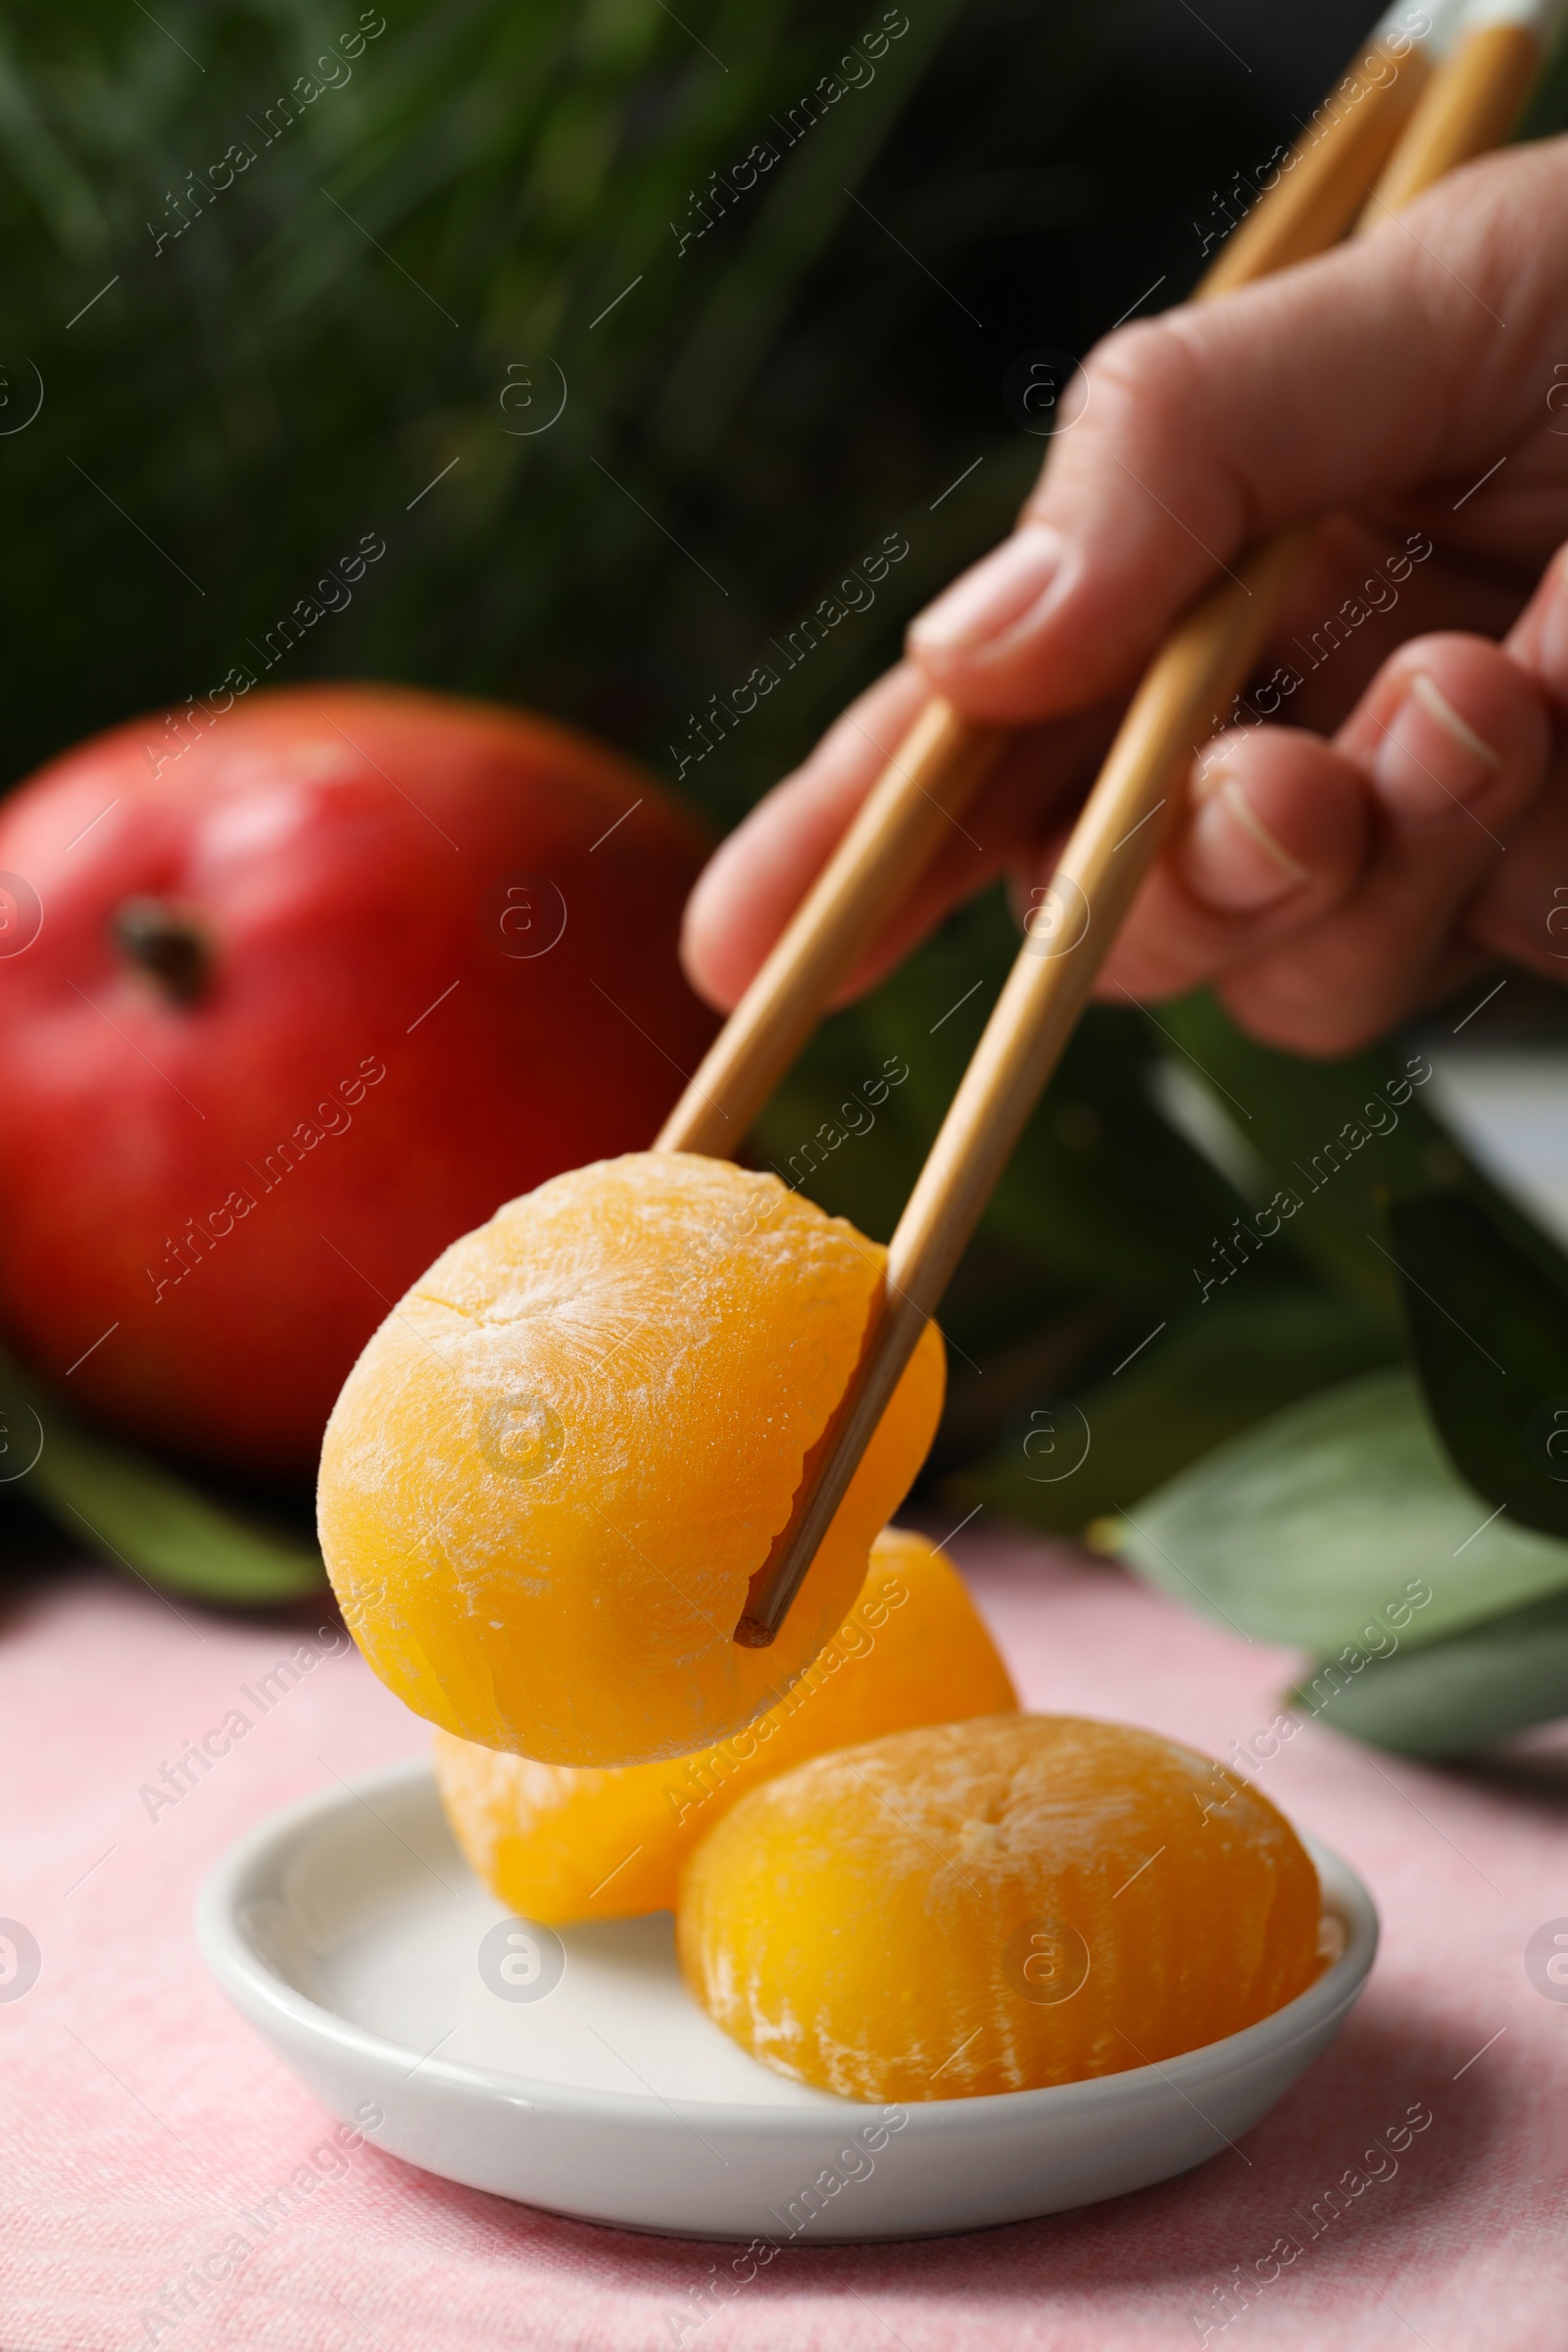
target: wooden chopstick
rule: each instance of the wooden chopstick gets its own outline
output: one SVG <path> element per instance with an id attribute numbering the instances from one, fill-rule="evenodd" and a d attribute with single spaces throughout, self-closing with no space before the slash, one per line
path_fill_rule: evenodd
<path id="1" fill-rule="evenodd" d="M 959 822 L 1005 741 L 1004 732 L 971 725 L 943 698 L 928 703 L 887 764 L 829 860 L 727 1020 L 662 1128 L 654 1149 L 735 1156 L 751 1125 L 806 1043 L 839 985 L 932 858 L 946 830 Z"/>
<path id="2" fill-rule="evenodd" d="M 1420 43 L 1392 49 L 1393 28 L 1380 27 L 1344 81 L 1358 81 L 1361 95 L 1347 95 L 1319 132 L 1310 128 L 1296 144 L 1275 187 L 1249 212 L 1226 241 L 1190 300 L 1210 299 L 1331 248 L 1351 228 L 1393 151 L 1416 104 L 1431 80 L 1433 70 Z M 1376 67 L 1387 69 L 1381 78 L 1373 78 Z M 1343 93 L 1343 81 L 1326 105 Z"/>
<path id="3" fill-rule="evenodd" d="M 976 726 L 938 697 L 929 702 L 888 760 L 870 794 L 691 1079 L 656 1139 L 655 1149 L 731 1155 L 808 1040 L 838 987 L 931 862 L 946 834 L 960 822 L 1008 740 L 1007 732 Z M 1189 299 L 1205 301 L 1334 244 L 1353 223 L 1432 73 L 1419 43 L 1396 54 L 1382 28 L 1357 58 L 1363 93 L 1303 133 L 1272 188 L 1260 197 L 1222 248 Z M 1389 69 L 1379 79 L 1369 70 L 1378 59 Z"/>
<path id="4" fill-rule="evenodd" d="M 1096 974 L 1173 820 L 1186 764 L 1258 658 L 1312 525 L 1279 533 L 1189 612 L 1146 672 L 1056 867 L 1056 871 L 894 1234 L 854 1376 L 811 1455 L 789 1518 L 752 1585 L 734 1639 L 751 1647 L 773 1641 L 916 1344 L 1089 996 Z M 1538 68 L 1543 48 L 1525 26 L 1491 24 L 1466 38 L 1432 80 L 1360 220 L 1365 227 L 1383 219 L 1388 185 L 1408 197 L 1501 135 L 1523 96 L 1518 35 L 1532 42 Z M 1421 161 L 1421 181 L 1404 160 L 1406 145 Z"/>
<path id="5" fill-rule="evenodd" d="M 1450 69 L 1435 78 L 1423 103 L 1374 189 L 1359 227 L 1374 228 L 1382 213 L 1396 211 L 1458 164 L 1503 143 L 1517 121 L 1544 62 L 1544 39 L 1528 12 L 1511 21 L 1483 22 L 1462 36 Z"/>

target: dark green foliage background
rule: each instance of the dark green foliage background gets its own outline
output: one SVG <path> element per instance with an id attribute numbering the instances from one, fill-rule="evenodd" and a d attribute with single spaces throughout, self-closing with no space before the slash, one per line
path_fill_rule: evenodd
<path id="1" fill-rule="evenodd" d="M 347 80 L 268 142 L 268 110 L 357 19 L 349 0 L 162 1 L 157 21 L 122 0 L 18 0 L 0 32 L 0 466 L 11 559 L 0 572 L 10 778 L 102 725 L 211 690 L 366 530 L 388 546 L 346 612 L 323 618 L 270 674 L 379 676 L 527 703 L 601 730 L 672 778 L 691 711 L 736 683 L 856 558 L 897 529 L 910 545 L 867 614 L 851 617 L 684 781 L 719 828 L 733 822 L 892 658 L 908 614 L 1005 527 L 1042 456 L 1002 401 L 1007 365 L 1034 347 L 1080 354 L 1125 311 L 1178 299 L 1197 274 L 1212 190 L 1293 134 L 1365 31 L 1370 9 L 1325 6 L 1287 42 L 1267 6 L 1246 13 L 1248 63 L 1179 0 L 912 0 L 868 87 L 850 91 L 709 234 L 679 249 L 694 191 L 744 157 L 884 12 L 783 0 L 393 0 Z M 1082 1527 L 1290 1398 L 1399 1352 L 1397 1299 L 1352 1233 L 1373 1221 L 1374 1156 L 1207 1308 L 1193 1277 L 1245 1200 L 1154 1105 L 1152 1063 L 1190 1052 L 1273 1131 L 1334 1132 L 1389 1059 L 1311 1072 L 1250 1047 L 1201 1005 L 1152 1024 L 1131 1012 L 1093 1012 L 1026 1137 L 949 1299 L 954 1393 L 933 1467 L 956 1503 L 991 1500 L 1047 1526 Z M 1012 923 L 997 897 L 966 910 L 868 1003 L 830 1021 L 760 1125 L 759 1152 L 785 1165 L 889 1055 L 909 1066 L 870 1132 L 823 1155 L 808 1188 L 878 1235 L 888 1233 L 1014 948 Z M 93 1489 L 101 1543 L 178 1582 L 212 1549 L 211 1524 L 164 1484 L 116 1508 L 113 1464 Z M 1054 1485 L 1023 1446 L 1044 1404 L 1078 1396 L 1096 1432 L 1092 1470 Z M 174 239 L 172 198 L 237 141 L 256 161 Z M 37 368 L 45 396 L 35 422 L 5 434 Z M 568 397 L 551 430 L 516 435 L 553 404 L 560 371 Z M 267 1585 L 235 1565 L 236 1598 Z"/>
<path id="2" fill-rule="evenodd" d="M 13 558 L 0 584 L 15 679 L 6 752 L 13 775 L 98 725 L 206 690 L 365 528 L 383 531 L 390 555 L 348 613 L 322 624 L 281 674 L 380 674 L 534 703 L 603 729 L 662 764 L 688 709 L 734 679 L 862 547 L 902 525 L 913 551 L 870 619 L 844 631 L 694 783 L 718 821 L 730 821 L 887 659 L 921 597 L 1003 530 L 1042 453 L 1004 412 L 1000 378 L 1013 356 L 1040 343 L 1080 352 L 1158 276 L 1157 308 L 1196 274 L 1206 187 L 1293 126 L 1355 38 L 1360 11 L 1328 18 L 1288 92 L 1234 64 L 1172 1 L 917 0 L 867 87 L 845 96 L 728 218 L 677 258 L 690 192 L 738 161 L 883 12 L 795 0 L 693 0 L 690 33 L 654 0 L 394 0 L 351 74 L 265 146 L 265 113 L 358 16 L 352 4 L 172 5 L 151 18 L 115 0 L 60 9 L 21 0 L 0 38 L 0 329 L 21 402 L 29 359 L 47 387 L 39 420 L 0 449 Z M 561 424 L 533 439 L 510 438 L 500 397 L 515 363 L 544 385 L 553 360 L 570 386 Z M 242 139 L 257 161 L 154 259 L 154 234 L 178 222 L 168 201 Z M 690 561 L 592 463 L 596 459 L 658 517 Z M 933 514 L 930 502 L 978 456 L 985 465 Z M 407 502 L 454 457 L 457 469 L 409 515 Z"/>

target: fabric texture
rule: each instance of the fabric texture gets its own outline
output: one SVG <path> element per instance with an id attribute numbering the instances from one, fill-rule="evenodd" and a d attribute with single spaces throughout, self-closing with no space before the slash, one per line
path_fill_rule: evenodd
<path id="1" fill-rule="evenodd" d="M 1385 1940 L 1368 1988 L 1335 2044 L 1244 2142 L 1179 2180 L 1072 2214 L 961 2237 L 862 2247 L 790 2247 L 728 2300 L 704 2290 L 727 2250 L 571 2223 L 421 2174 L 365 2142 L 343 2152 L 334 2123 L 230 2008 L 197 1955 L 190 1917 L 199 1882 L 228 1842 L 285 1801 L 424 1746 L 428 1732 L 369 1676 L 330 1614 L 232 1621 L 90 1569 L 24 1592 L 0 1620 L 0 1936 L 11 1936 L 14 1986 L 36 1940 L 38 1979 L 19 1998 L 0 1981 L 0 2343 L 7 2352 L 1165 2352 L 1184 2343 L 1238 2348 L 1558 2352 L 1567 2265 L 1559 2200 L 1568 2149 L 1568 2002 L 1543 1994 L 1525 1972 L 1526 1942 L 1568 1907 L 1568 1738 L 1540 1734 L 1485 1766 L 1439 1770 L 1382 1755 L 1308 1724 L 1254 1770 L 1264 1792 L 1361 1871 L 1381 1910 Z M 1154 1727 L 1223 1759 L 1272 1724 L 1296 1658 L 1215 1626 L 1065 1546 L 973 1531 L 955 1547 L 1029 1703 Z M 310 2191 L 214 2290 L 192 2299 L 179 2283 L 279 2183 Z M 1362 2184 L 1285 2268 L 1269 2251 L 1348 2173 Z M 211 1733 L 209 1769 L 164 1770 Z M 1395 2156 L 1388 2135 L 1421 2112 L 1430 2116 Z"/>

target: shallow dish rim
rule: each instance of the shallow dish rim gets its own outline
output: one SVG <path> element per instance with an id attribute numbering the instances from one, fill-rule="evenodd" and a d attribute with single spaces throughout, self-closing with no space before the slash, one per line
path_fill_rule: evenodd
<path id="1" fill-rule="evenodd" d="M 1298 1829 L 1319 1874 L 1326 1911 L 1346 1928 L 1346 1949 L 1302 1993 L 1247 2029 L 1167 2059 L 1063 2084 L 940 2100 L 864 2102 L 822 2091 L 803 2106 L 673 2098 L 573 2085 L 433 2056 L 419 2065 L 420 2074 L 491 2100 L 579 2119 L 596 2118 L 624 2130 L 662 2130 L 671 2109 L 703 2118 L 706 2130 L 773 2132 L 814 2139 L 831 2109 L 870 2117 L 899 2105 L 915 2129 L 932 2131 L 1058 2119 L 1212 2083 L 1217 2076 L 1283 2054 L 1301 2039 L 1315 2037 L 1355 2000 L 1370 1971 L 1380 1938 L 1377 1911 L 1361 1879 L 1331 1847 Z M 401 2078 L 411 2051 L 303 1994 L 264 1960 L 244 1929 L 242 1913 L 261 1880 L 277 1877 L 288 1849 L 318 1823 L 376 1797 L 410 1793 L 422 1784 L 440 1804 L 429 1759 L 416 1755 L 353 1776 L 275 1810 L 233 1842 L 209 1872 L 196 1900 L 195 1925 L 202 1957 L 238 2009 L 260 2027 L 263 2016 L 292 2044 L 307 2040 Z"/>

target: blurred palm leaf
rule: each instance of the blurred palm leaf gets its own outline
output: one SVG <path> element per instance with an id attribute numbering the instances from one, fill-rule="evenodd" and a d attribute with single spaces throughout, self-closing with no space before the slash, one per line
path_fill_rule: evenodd
<path id="1" fill-rule="evenodd" d="M 1040 452 L 995 410 L 986 481 L 930 514 L 949 455 L 907 399 L 877 449 L 877 367 L 932 295 L 930 283 L 856 202 L 960 6 L 937 0 L 903 21 L 865 80 L 788 144 L 789 117 L 864 26 L 820 4 L 694 8 L 694 35 L 655 0 L 445 0 L 397 10 L 358 58 L 316 68 L 356 16 L 298 0 L 136 11 L 95 0 L 63 16 L 24 0 L 0 55 L 0 202 L 7 348 L 39 368 L 47 392 L 37 423 L 1 446 L 14 543 L 35 552 L 0 585 L 12 645 L 26 645 L 37 699 L 10 748 L 23 765 L 97 721 L 209 689 L 362 529 L 382 529 L 391 555 L 375 587 L 301 650 L 300 669 L 381 673 L 539 701 L 661 751 L 687 710 L 745 674 L 784 616 L 914 505 L 921 515 L 913 565 L 876 632 L 822 652 L 783 725 L 798 746 L 923 592 L 999 527 Z M 965 135 L 1021 103 L 1019 68 L 1037 94 L 1036 144 L 1075 108 L 1125 35 L 1129 12 L 1076 2 L 996 47 L 997 6 L 964 9 L 958 43 L 975 91 Z M 777 167 L 683 254 L 674 230 L 704 218 L 692 202 L 764 138 L 782 153 Z M 777 711 L 763 712 L 713 794 L 728 813 L 780 764 Z M 569 389 L 558 426 L 521 438 L 508 367 Z M 971 239 L 1024 193 L 1014 177 L 968 204 Z M 255 158 L 216 196 L 211 169 L 237 142 Z M 284 130 L 276 102 L 304 78 L 321 90 Z M 1027 169 L 1049 218 L 1072 195 Z M 423 485 L 456 459 L 450 479 L 409 511 Z"/>

